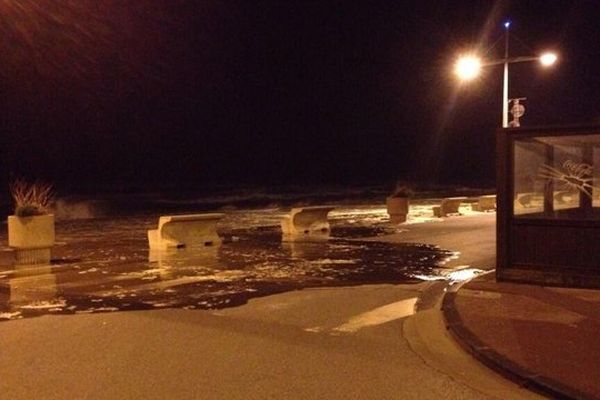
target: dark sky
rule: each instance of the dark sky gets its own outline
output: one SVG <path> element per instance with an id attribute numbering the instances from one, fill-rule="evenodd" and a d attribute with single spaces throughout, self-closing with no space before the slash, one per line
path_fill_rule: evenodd
<path id="1" fill-rule="evenodd" d="M 484 0 L 342 1 L 8 0 L 0 2 L 0 78 L 2 137 L 0 157 L 3 179 L 19 176 L 48 180 L 71 187 L 113 184 L 158 186 L 201 185 L 208 183 L 379 183 L 404 178 L 416 181 L 488 184 L 494 180 L 494 134 L 501 121 L 502 67 L 489 67 L 478 81 L 460 87 L 452 75 L 453 62 L 461 51 L 478 48 L 492 60 L 503 56 L 503 41 L 491 47 L 502 34 L 502 21 L 511 18 L 511 55 L 532 55 L 544 49 L 554 49 L 561 55 L 558 65 L 546 71 L 533 62 L 511 66 L 510 97 L 527 97 L 523 126 L 600 122 L 600 3 L 596 1 L 495 1 Z"/>

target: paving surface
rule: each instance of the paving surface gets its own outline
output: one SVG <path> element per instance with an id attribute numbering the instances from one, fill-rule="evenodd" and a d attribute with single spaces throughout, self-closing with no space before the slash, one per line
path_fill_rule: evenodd
<path id="1" fill-rule="evenodd" d="M 353 288 L 308 289 L 254 299 L 244 306 L 214 311 L 173 309 L 85 314 L 75 316 L 51 315 L 0 323 L 0 398 L 7 399 L 345 399 L 485 399 L 502 398 L 487 395 L 426 364 L 407 344 L 401 335 L 403 322 L 422 288 L 416 285 L 373 285 Z"/>
<path id="2" fill-rule="evenodd" d="M 553 288 L 513 283 L 497 282 L 492 272 L 477 278 L 464 285 L 455 293 L 446 296 L 444 311 L 451 330 L 481 361 L 515 379 L 520 380 L 522 385 L 538 390 L 552 397 L 600 399 L 600 342 L 597 337 L 600 330 L 600 290 Z"/>

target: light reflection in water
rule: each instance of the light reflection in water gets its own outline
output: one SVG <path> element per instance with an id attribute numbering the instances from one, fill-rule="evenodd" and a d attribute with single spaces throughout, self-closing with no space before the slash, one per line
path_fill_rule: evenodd
<path id="1" fill-rule="evenodd" d="M 19 265 L 15 267 L 12 279 L 8 279 L 10 292 L 9 303 L 12 308 L 35 311 L 36 310 L 53 308 L 58 305 L 64 305 L 63 302 L 57 301 L 57 291 L 56 274 L 52 273 L 52 267 L 49 265 Z"/>

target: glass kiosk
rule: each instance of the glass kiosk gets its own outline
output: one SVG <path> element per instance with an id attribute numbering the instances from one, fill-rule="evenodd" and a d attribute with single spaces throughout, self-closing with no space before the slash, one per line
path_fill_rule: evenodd
<path id="1" fill-rule="evenodd" d="M 514 281 L 559 286 L 586 287 L 600 287 L 600 127 L 502 129 L 497 132 L 498 217 L 497 226 L 497 280 Z"/>

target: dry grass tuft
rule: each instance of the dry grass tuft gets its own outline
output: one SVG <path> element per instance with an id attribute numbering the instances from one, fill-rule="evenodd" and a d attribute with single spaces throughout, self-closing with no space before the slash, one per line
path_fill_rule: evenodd
<path id="1" fill-rule="evenodd" d="M 48 214 L 48 206 L 53 196 L 53 188 L 51 184 L 36 182 L 30 183 L 24 180 L 18 179 L 10 183 L 10 191 L 15 204 L 15 215 L 22 217 Z"/>

